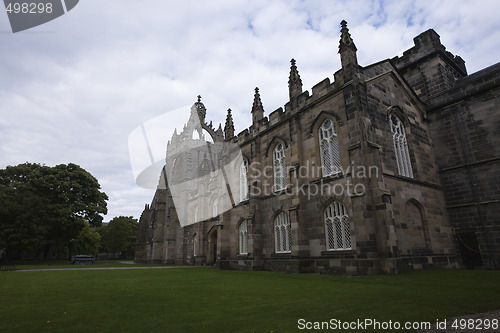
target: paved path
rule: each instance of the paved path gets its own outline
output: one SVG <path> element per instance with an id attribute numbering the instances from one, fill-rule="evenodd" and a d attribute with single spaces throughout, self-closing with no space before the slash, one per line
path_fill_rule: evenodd
<path id="1" fill-rule="evenodd" d="M 23 272 L 46 271 L 61 271 L 82 270 L 119 270 L 142 269 L 161 269 L 182 268 L 186 268 L 201 267 L 199 266 L 162 266 L 140 267 L 135 267 L 131 266 L 129 267 L 91 267 L 69 268 L 65 268 L 43 269 L 33 269 L 15 270 L 9 271 L 12 272 Z"/>

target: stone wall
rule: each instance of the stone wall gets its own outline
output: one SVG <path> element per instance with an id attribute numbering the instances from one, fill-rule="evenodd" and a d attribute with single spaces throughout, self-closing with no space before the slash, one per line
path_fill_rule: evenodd
<path id="1" fill-rule="evenodd" d="M 500 65 L 495 65 L 458 81 L 453 89 L 443 95 L 431 100 L 429 115 L 437 161 L 440 167 L 440 176 L 446 198 L 447 209 L 449 213 L 451 224 L 459 235 L 464 232 L 473 233 L 477 239 L 482 263 L 486 267 L 500 269 L 500 177 L 497 172 L 500 168 L 500 119 L 499 115 L 500 105 L 500 87 Z"/>

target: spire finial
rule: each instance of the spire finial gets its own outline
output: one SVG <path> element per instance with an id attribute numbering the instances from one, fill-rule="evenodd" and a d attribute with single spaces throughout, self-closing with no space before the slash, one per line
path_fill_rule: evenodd
<path id="1" fill-rule="evenodd" d="M 263 106 L 262 105 L 262 104 L 260 96 L 259 89 L 257 86 L 255 89 L 254 100 L 252 110 L 252 112 L 256 109 Z"/>
<path id="2" fill-rule="evenodd" d="M 291 62 L 291 66 L 289 79 L 288 83 L 289 87 L 289 95 L 291 101 L 293 99 L 302 93 L 302 82 L 296 66 L 296 60 L 292 58 L 290 62 Z"/>
<path id="3" fill-rule="evenodd" d="M 351 46 L 351 44 L 356 51 L 356 48 L 349 32 L 349 30 L 347 27 L 347 22 L 344 20 L 342 20 L 340 24 L 341 24 L 341 37 L 340 44 L 339 48 L 342 48 L 342 44 L 344 44 L 348 46 Z"/>
<path id="4" fill-rule="evenodd" d="M 234 133 L 235 129 L 234 128 L 234 124 L 231 113 L 231 109 L 230 108 L 227 110 L 227 114 L 226 121 L 224 129 L 225 135 L 225 139 L 228 140 L 234 137 Z"/>
<path id="5" fill-rule="evenodd" d="M 202 99 L 201 95 L 198 95 L 197 98 L 197 102 L 201 102 L 201 97 Z"/>
<path id="6" fill-rule="evenodd" d="M 251 112 L 253 115 L 253 123 L 256 124 L 257 122 L 263 118 L 264 111 L 258 87 L 256 87 L 255 90 L 254 99 Z"/>
<path id="7" fill-rule="evenodd" d="M 347 81 L 351 79 L 356 76 L 359 72 L 359 68 L 356 53 L 357 49 L 355 45 L 347 27 L 347 22 L 343 19 L 340 24 L 341 26 L 341 36 L 339 44 L 339 51 L 341 58 L 341 64 L 342 66 L 344 79 Z"/>

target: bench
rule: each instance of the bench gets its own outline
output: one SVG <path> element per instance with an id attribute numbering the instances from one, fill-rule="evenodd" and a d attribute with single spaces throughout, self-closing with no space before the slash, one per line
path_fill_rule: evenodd
<path id="1" fill-rule="evenodd" d="M 71 263 L 77 265 L 83 265 L 90 264 L 94 264 L 95 260 L 95 257 L 91 255 L 75 255 L 71 257 Z"/>

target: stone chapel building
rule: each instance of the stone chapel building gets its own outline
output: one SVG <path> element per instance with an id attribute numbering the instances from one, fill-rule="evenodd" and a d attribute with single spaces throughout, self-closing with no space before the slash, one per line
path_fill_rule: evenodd
<path id="1" fill-rule="evenodd" d="M 500 63 L 468 76 L 463 59 L 445 50 L 437 33 L 431 29 L 414 38 L 414 45 L 402 55 L 364 67 L 357 64 L 357 50 L 346 24 L 342 20 L 339 50 L 342 67 L 334 74 L 333 83 L 328 77 L 314 86 L 311 93 L 304 91 L 295 60 L 291 61 L 289 81 L 289 102 L 264 117 L 264 109 L 257 87 L 251 112 L 253 124 L 236 136 L 230 109 L 224 127 L 216 129 L 205 121 L 206 110 L 200 98 L 192 107 L 190 119 L 180 134 L 175 133 L 167 148 L 167 161 L 152 203 L 141 214 L 135 261 L 211 265 L 226 269 L 256 270 L 260 269 L 293 272 L 326 272 L 338 274 L 363 274 L 392 273 L 409 269 L 469 267 L 500 269 Z M 243 156 L 234 168 L 239 174 L 238 190 L 227 185 L 227 177 L 208 177 L 205 186 L 187 187 L 181 211 L 173 204 L 172 187 L 193 178 L 193 169 L 200 175 L 213 175 L 234 156 L 237 147 Z M 221 180 L 225 179 L 231 201 L 225 200 L 215 188 L 226 188 Z M 213 146 L 193 144 L 197 140 L 204 141 L 207 131 Z M 189 225 L 180 223 L 180 215 L 193 220 Z M 188 151 L 177 148 L 179 143 L 188 144 Z M 209 203 L 202 209 L 199 201 L 204 200 Z M 199 132 L 198 139 L 193 139 L 193 132 Z M 175 178 L 165 177 L 169 171 Z"/>

